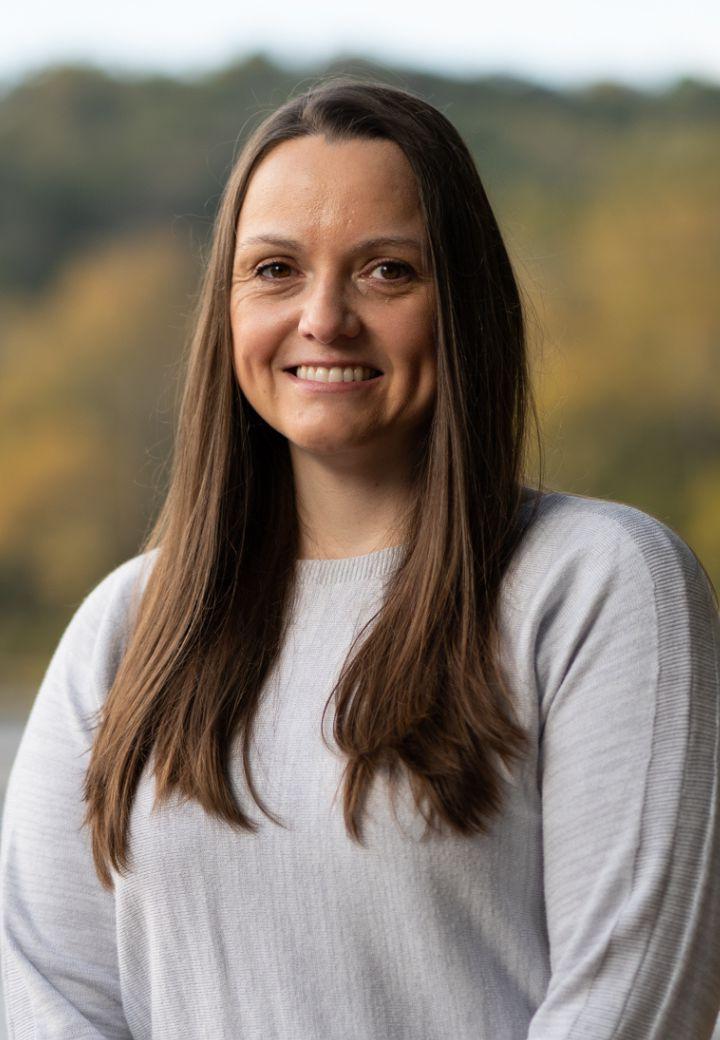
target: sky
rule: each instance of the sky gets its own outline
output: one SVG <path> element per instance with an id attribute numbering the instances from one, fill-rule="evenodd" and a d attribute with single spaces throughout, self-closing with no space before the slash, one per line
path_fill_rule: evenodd
<path id="1" fill-rule="evenodd" d="M 338 0 L 304 0 L 300 3 L 207 0 L 191 5 L 181 0 L 127 0 L 113 5 L 91 0 L 12 0 L 3 13 L 0 37 L 0 81 L 8 85 L 49 64 L 68 61 L 85 61 L 117 72 L 164 72 L 191 78 L 260 51 L 286 65 L 300 67 L 349 54 L 456 76 L 508 74 L 556 85 L 578 85 L 610 79 L 642 87 L 661 87 L 679 77 L 688 75 L 720 83 L 720 1 L 690 0 L 681 4 L 650 0 L 499 0 L 433 0 L 432 4 L 417 0 L 365 0 L 351 5 Z"/>

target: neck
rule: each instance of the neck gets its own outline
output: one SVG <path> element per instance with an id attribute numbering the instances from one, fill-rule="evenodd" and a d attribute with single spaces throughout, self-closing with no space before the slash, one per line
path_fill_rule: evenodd
<path id="1" fill-rule="evenodd" d="M 299 556 L 303 559 L 333 559 L 357 556 L 398 545 L 404 541 L 406 518 L 414 500 L 411 466 L 406 462 L 393 465 L 391 459 L 384 459 L 381 465 L 361 465 L 335 456 L 331 457 L 291 450 L 300 533 Z"/>

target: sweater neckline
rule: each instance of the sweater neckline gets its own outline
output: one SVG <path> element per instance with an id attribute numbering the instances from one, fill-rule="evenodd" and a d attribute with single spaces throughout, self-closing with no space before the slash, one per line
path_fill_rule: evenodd
<path id="1" fill-rule="evenodd" d="M 297 582 L 304 585 L 328 585 L 382 577 L 392 572 L 400 562 L 405 550 L 405 543 L 357 556 L 341 558 L 302 558 L 295 561 Z"/>

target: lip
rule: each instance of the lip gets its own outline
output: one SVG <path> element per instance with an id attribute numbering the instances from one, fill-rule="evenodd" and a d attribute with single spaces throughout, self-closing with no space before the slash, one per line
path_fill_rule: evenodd
<path id="1" fill-rule="evenodd" d="M 310 393 L 340 393 L 357 392 L 367 389 L 381 381 L 385 377 L 383 373 L 366 380 L 358 381 L 352 381 L 322 382 L 313 380 L 301 379 L 292 372 L 285 370 L 285 374 L 296 384 L 299 390 Z"/>

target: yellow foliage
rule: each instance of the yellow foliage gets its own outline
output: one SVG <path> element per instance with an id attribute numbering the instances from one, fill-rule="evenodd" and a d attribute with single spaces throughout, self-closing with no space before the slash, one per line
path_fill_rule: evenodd
<path id="1" fill-rule="evenodd" d="M 693 476 L 688 495 L 689 520 L 687 526 L 687 536 L 688 540 L 706 568 L 714 577 L 718 594 L 720 594 L 720 458 L 697 471 Z"/>
<path id="2" fill-rule="evenodd" d="M 0 556 L 23 566 L 47 605 L 71 603 L 127 554 L 138 541 L 156 503 L 153 479 L 142 476 L 149 454 L 170 435 L 172 415 L 162 393 L 168 392 L 186 340 L 186 316 L 197 273 L 187 252 L 168 232 L 145 233 L 118 238 L 74 260 L 30 307 L 6 306 L 7 324 L 0 395 L 0 455 L 6 480 L 0 505 Z"/>

